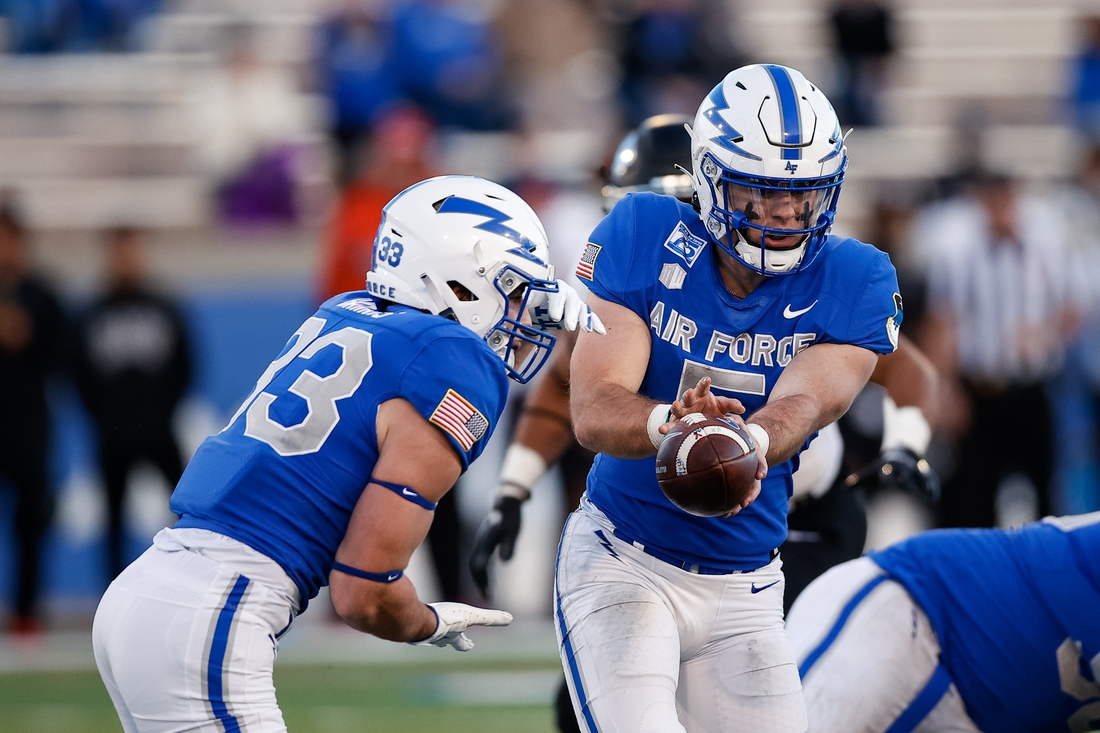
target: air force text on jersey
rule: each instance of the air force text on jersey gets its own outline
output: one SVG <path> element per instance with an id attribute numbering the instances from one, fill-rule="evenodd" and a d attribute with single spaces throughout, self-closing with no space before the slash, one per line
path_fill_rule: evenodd
<path id="1" fill-rule="evenodd" d="M 703 357 L 706 364 L 715 364 L 716 357 L 722 363 L 721 356 L 725 356 L 734 363 L 742 365 L 786 367 L 795 355 L 813 343 L 817 337 L 817 332 L 799 333 L 778 337 L 772 334 L 760 333 L 741 333 L 735 337 L 713 328 Z M 650 312 L 649 323 L 657 338 L 679 347 L 690 355 L 692 351 L 692 340 L 700 333 L 696 322 L 659 300 Z M 729 380 L 715 379 L 715 388 L 741 392 L 746 390 L 724 384 Z M 764 394 L 762 381 L 759 391 L 753 390 L 751 394 Z"/>

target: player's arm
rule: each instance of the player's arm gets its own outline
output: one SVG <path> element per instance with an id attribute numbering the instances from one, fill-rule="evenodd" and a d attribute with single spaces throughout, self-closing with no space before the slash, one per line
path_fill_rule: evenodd
<path id="1" fill-rule="evenodd" d="M 818 343 L 800 352 L 783 371 L 772 390 L 767 403 L 748 418 L 748 425 L 758 424 L 767 434 L 767 448 L 765 456 L 768 465 L 775 465 L 794 456 L 810 434 L 839 418 L 847 410 L 874 370 L 878 355 L 869 349 L 847 344 Z"/>
<path id="2" fill-rule="evenodd" d="M 672 420 L 692 411 L 714 414 L 741 413 L 744 409 L 738 400 L 717 396 L 709 392 L 709 379 L 705 378 L 672 405 L 664 405 L 638 394 L 650 358 L 651 336 L 648 324 L 631 310 L 590 293 L 587 303 L 607 327 L 607 334 L 597 337 L 587 333 L 580 333 L 571 361 L 570 408 L 577 440 L 588 449 L 621 458 L 637 458 L 656 455 L 659 439 L 651 436 L 650 425 L 658 426 L 662 436 L 669 428 Z M 652 417 L 658 413 L 661 419 L 652 422 Z"/>
<path id="3" fill-rule="evenodd" d="M 492 554 L 498 547 L 501 561 L 511 560 L 521 527 L 521 505 L 529 498 L 533 487 L 549 467 L 559 460 L 573 440 L 569 403 L 570 359 L 576 336 L 566 331 L 559 339 L 549 366 L 528 394 L 516 426 L 514 439 L 506 451 L 501 471 L 500 482 L 492 509 L 482 522 L 475 537 L 469 561 L 471 575 L 484 596 L 488 594 L 488 568 Z"/>
<path id="4" fill-rule="evenodd" d="M 899 335 L 898 348 L 892 353 L 880 356 L 869 380 L 883 387 L 896 406 L 900 408 L 915 407 L 929 420 L 934 420 L 938 409 L 938 382 L 936 369 L 928 358 L 905 335 Z"/>
<path id="5" fill-rule="evenodd" d="M 331 599 L 339 616 L 355 629 L 394 641 L 429 641 L 436 644 L 451 643 L 463 651 L 461 632 L 470 624 L 505 625 L 512 618 L 504 612 L 477 609 L 461 604 L 436 604 L 432 607 L 421 603 L 411 582 L 404 575 L 392 583 L 384 581 L 406 567 L 412 554 L 426 536 L 434 515 L 423 503 L 434 504 L 449 490 L 463 470 L 460 460 L 444 434 L 429 424 L 407 400 L 394 398 L 380 405 L 376 423 L 380 454 L 372 478 L 392 484 L 390 489 L 372 480 L 364 490 L 352 514 L 347 532 L 335 556 L 337 563 L 357 573 L 334 569 L 330 576 Z M 424 500 L 419 503 L 403 497 L 403 486 Z"/>
<path id="6" fill-rule="evenodd" d="M 648 325 L 631 310 L 590 293 L 587 302 L 605 324 L 608 333 L 600 338 L 585 333 L 579 336 L 571 361 L 570 405 L 577 441 L 591 450 L 625 458 L 636 458 L 656 454 L 645 426 L 650 414 L 658 402 L 637 394 L 649 362 L 651 343 Z"/>
<path id="7" fill-rule="evenodd" d="M 570 379 L 570 364 L 573 348 L 576 342 L 576 333 L 566 332 L 560 336 L 546 374 L 535 384 L 526 397 L 523 409 L 515 429 L 513 444 L 523 446 L 537 453 L 546 467 L 558 462 L 573 440 L 569 399 Z"/>
<path id="8" fill-rule="evenodd" d="M 936 369 L 910 339 L 900 335 L 898 347 L 893 353 L 881 356 L 871 377 L 872 381 L 884 387 L 887 393 L 883 401 L 883 436 L 880 457 L 846 479 L 849 486 L 895 487 L 921 494 L 935 500 L 939 494 L 939 479 L 924 458 L 932 436 L 930 421 L 937 419 L 939 404 L 939 388 Z"/>

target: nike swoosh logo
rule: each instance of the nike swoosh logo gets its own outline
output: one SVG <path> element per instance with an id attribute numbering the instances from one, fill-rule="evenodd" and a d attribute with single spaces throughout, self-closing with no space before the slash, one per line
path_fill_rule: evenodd
<path id="1" fill-rule="evenodd" d="M 756 587 L 754 582 L 750 588 L 752 595 L 762 591 L 767 589 L 775 585 L 781 581 L 775 581 L 767 585 L 760 587 Z"/>
<path id="2" fill-rule="evenodd" d="M 810 306 L 793 312 L 790 304 L 787 305 L 782 315 L 787 319 L 793 319 L 804 314 L 814 307 L 818 301 L 816 299 Z"/>
<path id="3" fill-rule="evenodd" d="M 406 496 L 416 496 L 417 494 L 407 488 L 403 488 L 402 490 L 402 494 Z"/>
<path id="4" fill-rule="evenodd" d="M 387 581 L 391 582 L 400 577 L 399 574 L 394 574 L 387 577 Z"/>

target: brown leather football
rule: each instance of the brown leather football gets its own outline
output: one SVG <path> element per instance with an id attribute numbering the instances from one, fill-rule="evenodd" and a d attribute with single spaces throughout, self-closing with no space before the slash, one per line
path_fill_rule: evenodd
<path id="1" fill-rule="evenodd" d="M 685 416 L 674 425 L 661 444 L 656 458 L 656 476 L 662 491 L 678 508 L 694 515 L 709 517 L 725 515 L 741 504 L 753 488 L 758 465 L 754 442 L 748 433 L 730 418 L 692 413 Z"/>

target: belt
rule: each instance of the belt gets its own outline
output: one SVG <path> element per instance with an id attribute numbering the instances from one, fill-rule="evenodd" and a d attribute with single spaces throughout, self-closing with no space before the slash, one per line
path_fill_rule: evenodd
<path id="1" fill-rule="evenodd" d="M 720 568 L 707 566 L 682 560 L 660 550 L 645 545 L 627 536 L 620 529 L 614 529 L 613 533 L 616 537 L 649 555 L 666 563 L 690 573 L 704 575 L 724 575 L 738 573 L 748 573 L 767 565 L 779 555 L 779 549 L 775 548 L 757 558 L 737 563 L 738 566 L 742 565 L 745 567 L 732 567 Z"/>

